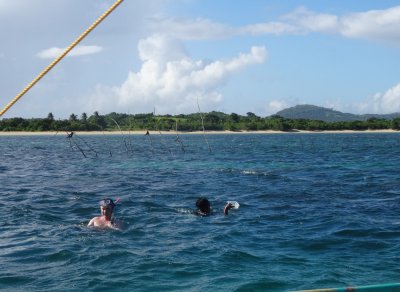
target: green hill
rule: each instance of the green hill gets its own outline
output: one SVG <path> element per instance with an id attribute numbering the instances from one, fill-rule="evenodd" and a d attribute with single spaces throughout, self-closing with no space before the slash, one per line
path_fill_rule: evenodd
<path id="1" fill-rule="evenodd" d="M 348 121 L 365 121 L 371 118 L 384 119 L 390 120 L 395 118 L 400 117 L 400 113 L 395 113 L 382 115 L 376 114 L 366 114 L 360 115 L 348 113 L 344 113 L 335 110 L 317 106 L 311 105 L 296 105 L 296 106 L 282 110 L 275 114 L 288 119 L 306 119 L 319 120 L 327 122 Z"/>

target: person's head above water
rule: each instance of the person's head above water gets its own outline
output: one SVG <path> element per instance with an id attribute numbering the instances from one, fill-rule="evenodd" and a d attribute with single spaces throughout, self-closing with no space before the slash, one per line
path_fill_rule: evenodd
<path id="1" fill-rule="evenodd" d="M 112 199 L 108 198 L 104 198 L 106 199 L 101 200 L 99 204 L 100 204 L 101 214 L 107 218 L 109 220 L 111 220 L 111 218 L 115 205 L 115 204 Z"/>
<path id="2" fill-rule="evenodd" d="M 202 215 L 209 215 L 211 211 L 210 206 L 210 204 L 207 198 L 203 197 L 200 197 L 196 202 L 196 207 L 198 208 L 198 212 Z"/>
<path id="3" fill-rule="evenodd" d="M 105 198 L 103 199 L 99 202 L 100 206 L 100 207 L 111 208 L 113 209 L 115 206 L 115 204 L 112 199 L 108 198 Z"/>

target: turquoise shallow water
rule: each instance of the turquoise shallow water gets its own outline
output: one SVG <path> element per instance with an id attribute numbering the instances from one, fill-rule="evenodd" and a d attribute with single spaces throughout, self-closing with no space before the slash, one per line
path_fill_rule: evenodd
<path id="1" fill-rule="evenodd" d="M 278 291 L 398 282 L 400 271 L 400 169 L 398 161 L 400 154 L 400 134 L 256 134 L 212 135 L 206 136 L 212 148 L 210 153 L 202 135 L 181 135 L 185 153 L 172 135 L 152 135 L 152 141 L 143 136 L 79 136 L 74 138 L 87 157 L 76 148 L 72 149 L 65 136 L 0 137 L 0 209 L 2 216 L 0 227 L 0 289 L 18 291 L 162 291 Z M 125 227 L 122 231 L 101 231 L 85 227 L 91 218 L 99 213 L 98 202 L 104 195 L 122 199 L 115 216 L 124 221 Z M 196 217 L 190 213 L 198 196 L 208 196 L 215 214 L 209 217 Z M 227 200 L 237 200 L 241 208 L 224 217 L 221 210 Z"/>

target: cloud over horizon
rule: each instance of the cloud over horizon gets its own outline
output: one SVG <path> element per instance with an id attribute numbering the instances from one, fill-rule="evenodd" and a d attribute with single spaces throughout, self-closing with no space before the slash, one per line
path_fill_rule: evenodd
<path id="1" fill-rule="evenodd" d="M 242 53 L 232 59 L 207 62 L 200 60 L 193 60 L 188 57 L 182 44 L 178 41 L 162 35 L 154 35 L 140 41 L 138 46 L 139 54 L 142 65 L 138 72 L 129 72 L 128 77 L 122 85 L 113 87 L 98 85 L 96 92 L 92 97 L 92 105 L 100 110 L 105 109 L 125 110 L 130 109 L 136 112 L 151 112 L 155 106 L 157 112 L 168 113 L 180 113 L 190 111 L 196 111 L 196 102 L 199 98 L 203 110 L 212 110 L 214 106 L 222 101 L 223 95 L 217 90 L 224 85 L 232 74 L 254 64 L 264 63 L 268 55 L 265 47 L 253 46 L 249 53 Z"/>
<path id="2" fill-rule="evenodd" d="M 334 109 L 343 112 L 355 114 L 387 114 L 400 113 L 400 82 L 385 91 L 376 93 L 360 102 L 349 103 L 341 100 L 329 101 L 325 101 L 321 103 L 313 105 Z M 265 108 L 265 112 L 270 115 L 275 113 L 281 110 L 301 104 L 306 104 L 296 99 L 283 99 L 281 100 L 273 100 L 268 102 Z"/>
<path id="3" fill-rule="evenodd" d="M 366 99 L 366 101 L 355 105 L 359 112 L 377 114 L 375 113 L 389 114 L 397 112 L 400 112 L 400 82 L 384 92 L 379 92 L 375 94 L 371 97 Z"/>

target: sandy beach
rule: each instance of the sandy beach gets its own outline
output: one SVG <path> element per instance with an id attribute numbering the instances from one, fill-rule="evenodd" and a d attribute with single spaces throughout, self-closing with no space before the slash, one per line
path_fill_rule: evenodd
<path id="1" fill-rule="evenodd" d="M 343 133 L 399 133 L 399 131 L 388 129 L 386 130 L 373 130 L 355 131 L 351 130 L 329 131 L 307 131 L 303 130 L 281 131 L 266 130 L 262 131 L 219 131 L 206 131 L 203 133 L 202 131 L 188 132 L 177 132 L 181 135 L 189 135 L 204 134 L 208 135 L 219 134 L 293 134 L 300 133 L 321 134 L 334 133 L 338 134 Z M 8 132 L 0 132 L 0 136 L 52 136 L 60 135 L 61 136 L 66 135 L 66 132 L 47 131 L 39 132 L 13 131 Z M 75 134 L 82 135 L 145 135 L 147 131 L 79 131 L 74 131 Z M 148 131 L 152 135 L 157 135 L 161 134 L 170 135 L 176 135 L 176 132 L 172 131 Z"/>

